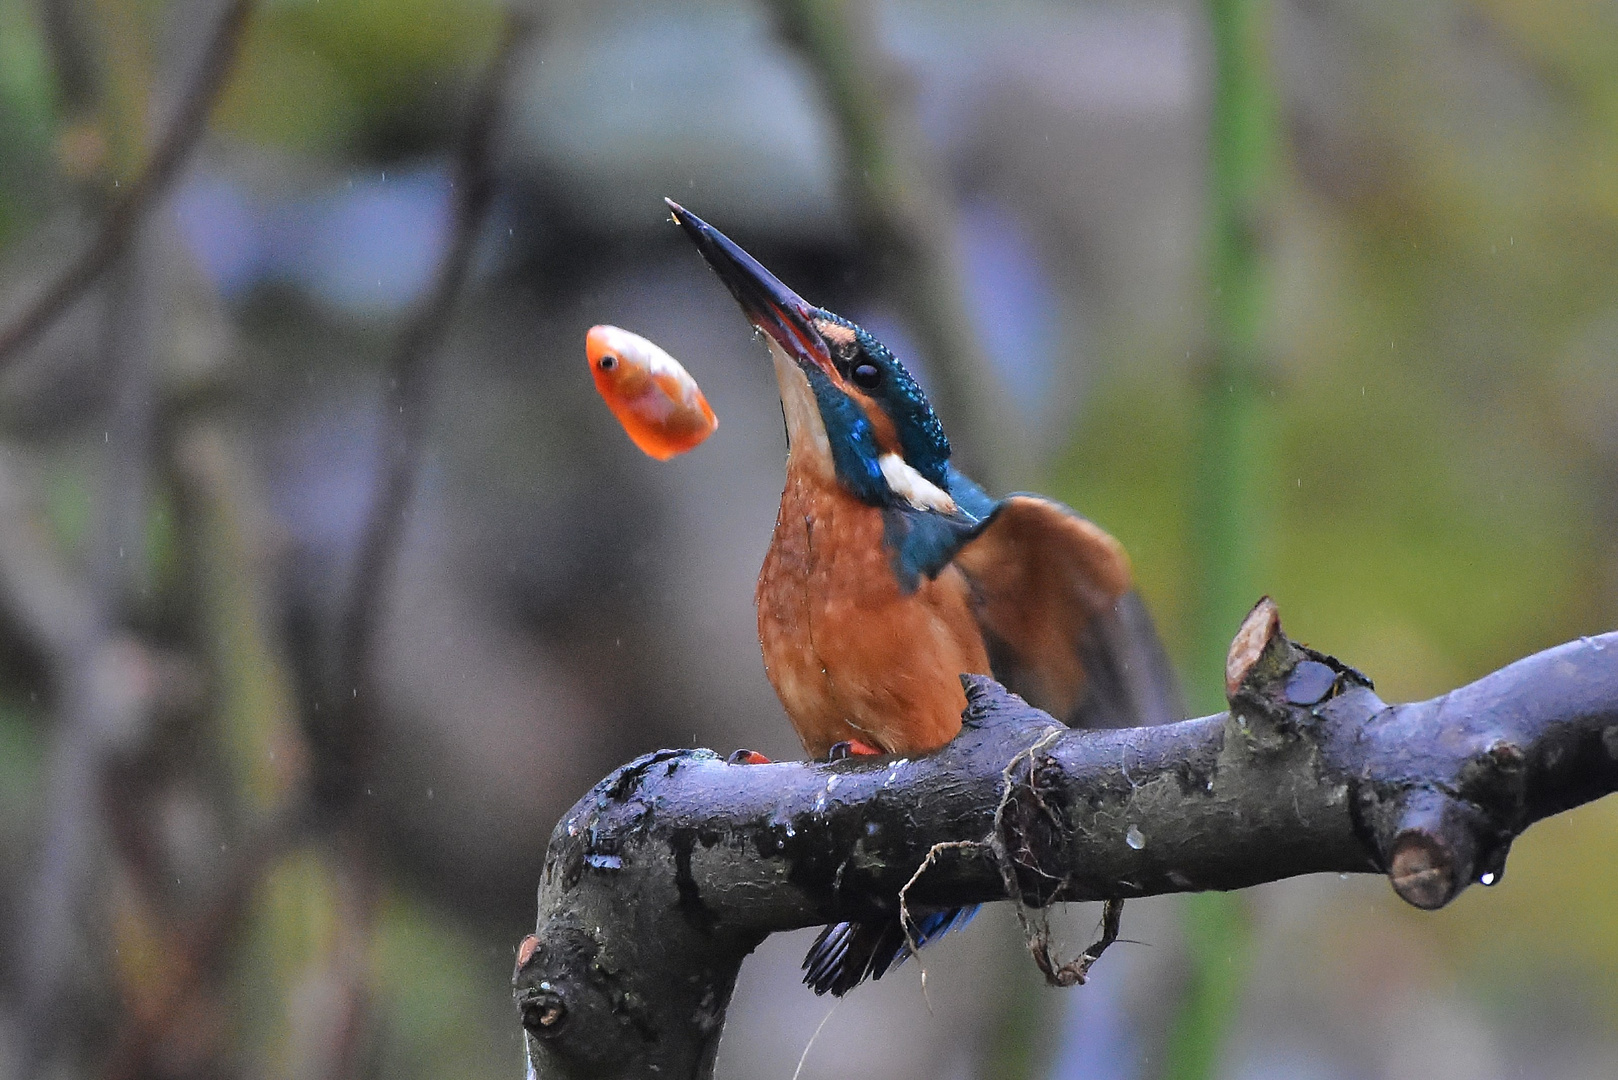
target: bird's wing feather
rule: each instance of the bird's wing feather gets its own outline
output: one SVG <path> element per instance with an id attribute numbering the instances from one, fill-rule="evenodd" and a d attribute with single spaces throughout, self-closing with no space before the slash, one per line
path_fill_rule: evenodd
<path id="1" fill-rule="evenodd" d="M 826 926 L 803 961 L 804 981 L 817 994 L 831 993 L 839 998 L 866 978 L 879 979 L 888 971 L 899 966 L 912 954 L 912 943 L 917 949 L 970 922 L 980 908 L 974 906 L 921 913 L 913 920 L 908 937 L 898 916 L 878 922 L 845 922 Z"/>
<path id="2" fill-rule="evenodd" d="M 1187 716 L 1179 684 L 1150 615 L 1138 593 L 1133 588 L 1087 625 L 1080 641 L 1080 652 L 1089 684 L 1074 712 L 1063 718 L 1072 726 L 1092 728 L 1127 726 L 1147 726 L 1175 722 Z"/>
<path id="3" fill-rule="evenodd" d="M 950 463 L 946 463 L 944 467 L 945 487 L 960 508 L 977 519 L 982 520 L 991 516 L 997 504 L 977 483 Z"/>
<path id="4" fill-rule="evenodd" d="M 1121 546 L 1108 533 L 1061 504 L 1038 496 L 1019 494 L 1000 500 L 979 532 L 953 559 L 972 584 L 976 615 L 986 641 L 994 676 L 1029 702 L 1076 726 L 1103 727 L 1150 725 L 1182 718 L 1177 684 L 1147 612 L 1131 585 L 1130 564 Z"/>
<path id="5" fill-rule="evenodd" d="M 978 520 L 962 513 L 945 513 L 901 505 L 884 508 L 884 542 L 890 554 L 892 569 L 905 594 L 914 593 L 922 576 L 933 579 L 951 561 L 982 525 Z"/>

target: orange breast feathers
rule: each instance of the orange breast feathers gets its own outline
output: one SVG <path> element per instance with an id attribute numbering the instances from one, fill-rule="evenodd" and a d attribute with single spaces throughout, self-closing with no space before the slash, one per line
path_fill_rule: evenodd
<path id="1" fill-rule="evenodd" d="M 958 569 L 949 567 L 908 594 L 901 591 L 884 546 L 882 512 L 844 493 L 834 480 L 822 480 L 790 467 L 773 539 L 759 579 L 757 597 L 760 638 L 767 672 L 806 751 L 821 758 L 835 742 L 857 740 L 888 753 L 921 754 L 942 748 L 958 733 L 966 700 L 958 677 L 963 673 L 989 673 L 989 661 L 972 613 L 969 585 Z"/>
<path id="2" fill-rule="evenodd" d="M 595 386 L 633 442 L 649 456 L 664 461 L 697 446 L 715 430 L 719 423 L 695 380 L 672 356 L 648 339 L 611 325 L 596 325 L 587 332 L 586 351 Z"/>

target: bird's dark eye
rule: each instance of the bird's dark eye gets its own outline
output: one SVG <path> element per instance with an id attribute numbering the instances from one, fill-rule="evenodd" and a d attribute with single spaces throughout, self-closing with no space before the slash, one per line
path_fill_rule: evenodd
<path id="1" fill-rule="evenodd" d="M 882 380 L 882 370 L 870 363 L 863 363 L 854 367 L 851 374 L 853 382 L 858 386 L 864 389 L 874 389 Z"/>
<path id="2" fill-rule="evenodd" d="M 599 362 L 599 367 L 605 371 L 612 371 L 617 365 L 618 361 L 616 357 L 610 354 L 602 357 Z"/>

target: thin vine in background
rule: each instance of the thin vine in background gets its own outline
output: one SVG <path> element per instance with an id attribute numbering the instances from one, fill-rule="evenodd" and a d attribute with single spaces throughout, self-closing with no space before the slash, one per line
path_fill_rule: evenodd
<path id="1" fill-rule="evenodd" d="M 1262 351 L 1266 311 L 1263 241 L 1265 205 L 1272 181 L 1276 126 L 1268 47 L 1270 10 L 1266 0 L 1209 0 L 1208 15 L 1215 56 L 1209 139 L 1209 225 L 1207 237 L 1208 347 L 1202 385 L 1193 514 L 1195 579 L 1198 584 L 1190 678 L 1195 712 L 1216 711 L 1229 635 L 1264 588 L 1259 573 L 1267 524 L 1263 490 L 1273 456 L 1267 374 Z M 1191 963 L 1188 984 L 1170 1030 L 1163 1076 L 1171 1080 L 1212 1080 L 1236 1018 L 1251 944 L 1244 903 L 1234 894 L 1209 892 L 1187 898 L 1183 923 Z"/>

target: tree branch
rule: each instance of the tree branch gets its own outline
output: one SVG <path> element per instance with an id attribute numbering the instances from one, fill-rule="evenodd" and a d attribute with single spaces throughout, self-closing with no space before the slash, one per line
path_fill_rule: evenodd
<path id="1" fill-rule="evenodd" d="M 0 365 L 33 341 L 103 274 L 123 251 L 140 221 L 173 182 L 207 125 L 207 121 L 233 67 L 255 0 L 228 0 L 196 73 L 171 123 L 140 176 L 127 188 L 127 194 L 108 211 L 92 244 L 48 286 L 10 325 L 0 330 Z"/>
<path id="2" fill-rule="evenodd" d="M 1033 910 L 1060 900 L 1116 900 L 1175 892 L 1234 889 L 1313 872 L 1386 872 L 1399 895 L 1422 909 L 1441 907 L 1473 880 L 1497 881 L 1512 840 L 1531 823 L 1618 789 L 1618 632 L 1539 653 L 1431 701 L 1388 706 L 1358 671 L 1286 639 L 1268 599 L 1250 614 L 1230 652 L 1229 712 L 1154 728 L 1069 731 L 986 678 L 967 677 L 969 705 L 962 734 L 943 752 L 917 760 L 885 758 L 753 766 L 729 765 L 709 751 L 660 751 L 625 766 L 599 784 L 556 826 L 540 888 L 537 936 L 523 944 L 514 981 L 534 1073 L 541 1078 L 710 1075 L 724 1014 L 742 959 L 769 933 L 850 918 L 891 917 L 901 906 L 949 906 L 1008 899 Z M 1051 979 L 1082 968 L 1042 963 Z"/>

